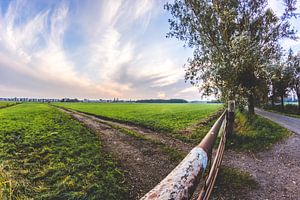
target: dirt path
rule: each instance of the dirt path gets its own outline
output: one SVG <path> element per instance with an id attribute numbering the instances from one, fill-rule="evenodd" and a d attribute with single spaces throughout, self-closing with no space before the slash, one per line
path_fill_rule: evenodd
<path id="1" fill-rule="evenodd" d="M 272 121 L 277 123 L 282 126 L 299 135 L 300 135 L 300 119 L 298 118 L 289 117 L 284 115 L 279 114 L 271 112 L 270 112 L 256 108 L 255 107 L 256 114 L 257 114 L 266 118 Z"/>
<path id="2" fill-rule="evenodd" d="M 190 152 L 190 151 L 195 145 L 187 143 L 184 142 L 180 140 L 167 135 L 168 134 L 160 133 L 156 132 L 149 129 L 138 126 L 125 124 L 126 123 L 121 123 L 109 120 L 103 119 L 102 118 L 87 114 L 71 110 L 59 108 L 62 110 L 70 114 L 72 113 L 75 114 L 92 119 L 101 123 L 109 124 L 124 128 L 138 133 L 144 136 L 148 139 L 160 142 L 166 145 L 182 152 L 186 154 Z"/>
<path id="3" fill-rule="evenodd" d="M 59 109 L 70 115 L 85 125 L 100 136 L 105 151 L 110 152 L 116 157 L 121 164 L 121 168 L 127 171 L 126 176 L 127 185 L 129 186 L 130 194 L 130 199 L 138 199 L 146 193 L 162 180 L 171 170 L 175 168 L 178 162 L 172 161 L 168 155 L 157 145 L 149 140 L 142 140 L 123 133 L 109 124 L 111 124 L 126 128 L 160 141 L 175 148 L 184 152 L 188 152 L 190 147 L 186 144 L 180 141 L 145 129 L 100 119 L 92 116 L 73 111 L 63 109 Z"/>
<path id="4" fill-rule="evenodd" d="M 252 190 L 250 194 L 243 194 L 235 199 L 246 199 L 281 200 L 300 200 L 300 150 L 299 146 L 300 142 L 300 135 L 294 135 L 289 138 L 275 145 L 271 150 L 255 154 L 247 153 L 239 153 L 232 151 L 226 151 L 224 155 L 223 163 L 228 166 L 237 168 L 243 171 L 249 172 L 259 184 L 259 188 L 255 190 Z"/>

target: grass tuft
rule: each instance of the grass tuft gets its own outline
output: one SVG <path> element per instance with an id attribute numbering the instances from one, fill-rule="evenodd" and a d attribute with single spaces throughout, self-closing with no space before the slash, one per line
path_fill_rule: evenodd
<path id="1" fill-rule="evenodd" d="M 0 199 L 5 200 L 10 200 L 12 199 L 13 189 L 13 181 L 8 173 L 4 170 L 3 165 L 1 165 L 0 168 Z"/>

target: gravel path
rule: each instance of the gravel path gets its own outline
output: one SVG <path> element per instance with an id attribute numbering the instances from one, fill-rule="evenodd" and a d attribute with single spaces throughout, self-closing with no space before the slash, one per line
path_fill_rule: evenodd
<path id="1" fill-rule="evenodd" d="M 284 200 L 300 200 L 300 123 L 300 119 L 289 117 L 274 113 L 265 111 L 260 109 L 256 109 L 257 114 L 269 119 L 294 132 L 295 134 L 287 139 L 276 144 L 269 150 L 255 154 L 251 153 L 241 153 L 233 151 L 226 151 L 224 155 L 223 164 L 228 166 L 237 168 L 243 171 L 249 172 L 259 185 L 258 189 L 251 191 L 251 194 L 243 194 L 235 199 L 243 199 Z"/>
<path id="2" fill-rule="evenodd" d="M 246 195 L 242 193 L 243 199 L 278 200 L 300 200 L 300 150 L 299 146 L 300 142 L 300 135 L 293 135 L 288 139 L 277 144 L 271 150 L 255 154 L 247 153 L 240 153 L 232 151 L 225 151 L 223 163 L 228 166 L 237 168 L 243 171 L 249 172 L 252 176 L 259 184 L 259 188 Z M 235 199 L 240 199 L 239 197 Z"/>
<path id="3" fill-rule="evenodd" d="M 296 118 L 290 117 L 283 115 L 271 112 L 270 112 L 256 108 L 255 109 L 256 114 L 257 114 L 266 118 L 277 123 L 282 126 L 299 135 L 300 135 L 300 118 Z"/>

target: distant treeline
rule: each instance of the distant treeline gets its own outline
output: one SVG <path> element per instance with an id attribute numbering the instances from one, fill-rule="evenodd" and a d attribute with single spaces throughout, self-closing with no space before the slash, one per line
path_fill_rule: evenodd
<path id="1" fill-rule="evenodd" d="M 73 99 L 69 98 L 64 98 L 60 100 L 62 101 L 60 102 L 81 102 L 76 98 Z"/>
<path id="2" fill-rule="evenodd" d="M 189 102 L 183 99 L 146 99 L 144 100 L 137 100 L 136 103 L 187 103 Z"/>

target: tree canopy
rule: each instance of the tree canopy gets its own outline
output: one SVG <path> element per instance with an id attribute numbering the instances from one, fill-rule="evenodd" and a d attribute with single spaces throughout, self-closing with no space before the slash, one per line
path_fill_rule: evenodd
<path id="1" fill-rule="evenodd" d="M 255 98 L 258 99 L 268 91 L 268 79 L 267 66 L 274 60 L 278 59 L 281 55 L 281 51 L 279 40 L 283 38 L 295 38 L 295 33 L 288 20 L 290 17 L 294 17 L 293 12 L 295 9 L 295 0 L 285 0 L 286 7 L 285 14 L 281 17 L 276 16 L 274 12 L 268 7 L 265 0 L 176 0 L 172 3 L 166 3 L 165 8 L 172 14 L 172 19 L 169 19 L 170 27 L 170 32 L 166 35 L 169 37 L 174 37 L 180 40 L 185 41 L 186 45 L 194 49 L 193 57 L 188 59 L 186 66 L 186 72 L 185 79 L 195 85 L 199 86 L 205 95 L 215 94 L 219 94 L 224 100 L 235 99 L 240 102 L 247 101 L 250 113 L 254 113 L 254 104 Z"/>
<path id="2" fill-rule="evenodd" d="M 298 100 L 298 113 L 300 113 L 300 51 L 298 54 L 294 55 L 292 50 L 290 50 L 289 53 L 287 63 L 287 73 L 288 73 L 290 78 L 289 81 L 289 86 L 293 92 L 295 92 L 297 96 Z"/>

